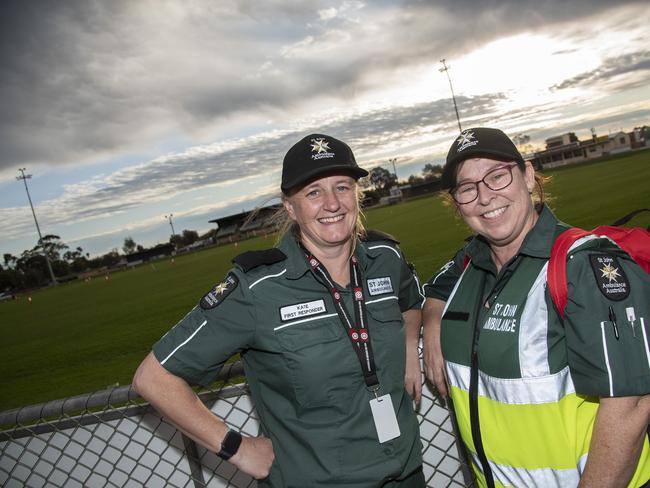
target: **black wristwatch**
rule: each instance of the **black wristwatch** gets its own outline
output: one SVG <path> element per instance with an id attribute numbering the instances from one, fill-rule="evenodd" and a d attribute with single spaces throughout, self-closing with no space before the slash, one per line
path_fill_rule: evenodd
<path id="1" fill-rule="evenodd" d="M 229 430 L 225 436 L 223 440 L 221 446 L 221 450 L 217 454 L 221 459 L 227 460 L 231 458 L 238 450 L 242 441 L 242 436 L 237 432 L 233 430 Z"/>

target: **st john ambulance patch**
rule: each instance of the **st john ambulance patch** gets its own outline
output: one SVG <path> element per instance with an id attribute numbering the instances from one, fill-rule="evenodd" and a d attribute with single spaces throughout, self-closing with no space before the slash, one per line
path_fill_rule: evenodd
<path id="1" fill-rule="evenodd" d="M 590 254 L 590 261 L 595 278 L 600 290 L 606 298 L 615 301 L 621 301 L 628 297 L 630 290 L 630 284 L 623 270 L 615 256 L 607 254 Z"/>
<path id="2" fill-rule="evenodd" d="M 200 307 L 205 310 L 214 308 L 222 302 L 238 285 L 238 278 L 233 273 L 229 273 L 223 281 L 217 285 L 201 298 L 200 303 Z"/>

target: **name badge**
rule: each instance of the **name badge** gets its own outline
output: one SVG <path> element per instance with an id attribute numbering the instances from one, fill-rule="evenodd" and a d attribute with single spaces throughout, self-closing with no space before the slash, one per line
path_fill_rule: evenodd
<path id="1" fill-rule="evenodd" d="M 371 296 L 388 293 L 392 293 L 393 289 L 390 277 L 380 277 L 382 278 L 368 279 L 367 282 L 368 290 Z"/>
<path id="2" fill-rule="evenodd" d="M 380 443 L 386 442 L 400 436 L 400 431 L 396 416 L 391 399 L 390 394 L 385 394 L 385 395 L 370 400 L 370 405 L 374 422 Z"/>
<path id="3" fill-rule="evenodd" d="M 283 322 L 326 312 L 325 301 L 321 299 L 299 304 L 285 306 L 280 308 L 281 319 Z"/>

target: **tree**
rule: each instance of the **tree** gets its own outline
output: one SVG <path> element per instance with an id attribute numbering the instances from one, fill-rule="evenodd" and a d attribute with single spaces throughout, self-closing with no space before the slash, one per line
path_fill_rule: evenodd
<path id="1" fill-rule="evenodd" d="M 74 250 L 70 250 L 63 254 L 64 259 L 68 262 L 70 266 L 70 270 L 76 273 L 82 272 L 87 269 L 89 264 L 88 259 L 88 254 L 84 255 L 82 247 L 78 247 Z"/>
<path id="2" fill-rule="evenodd" d="M 137 246 L 137 245 L 133 238 L 129 236 L 124 239 L 124 243 L 122 247 L 124 254 L 130 254 L 134 252 Z"/>
<path id="3" fill-rule="evenodd" d="M 410 175 L 407 181 L 409 185 L 410 184 L 413 185 L 422 183 L 425 181 L 424 178 L 416 175 Z"/>
<path id="4" fill-rule="evenodd" d="M 523 133 L 515 135 L 512 139 L 515 144 L 518 148 L 519 151 L 523 154 L 529 153 L 533 152 L 533 147 L 530 143 L 530 136 Z"/>
<path id="5" fill-rule="evenodd" d="M 435 165 L 431 163 L 426 163 L 422 171 L 425 180 L 429 181 L 430 180 L 439 179 L 443 171 L 442 165 Z"/>
<path id="6" fill-rule="evenodd" d="M 175 249 L 176 248 L 182 247 L 182 236 L 178 234 L 174 234 L 170 236 L 169 242 L 174 245 Z"/>
<path id="7" fill-rule="evenodd" d="M 17 259 L 16 257 L 9 253 L 4 253 L 3 256 L 4 265 L 7 269 L 15 267 L 15 266 Z"/>
<path id="8" fill-rule="evenodd" d="M 32 249 L 32 252 L 37 253 L 45 252 L 46 253 L 51 262 L 61 260 L 61 253 L 68 249 L 70 247 L 62 242 L 59 235 L 48 234 L 42 237 L 41 241 Z"/>
<path id="9" fill-rule="evenodd" d="M 198 232 L 193 230 L 183 230 L 181 238 L 181 243 L 182 241 L 183 246 L 188 246 L 192 244 L 198 240 L 199 238 Z"/>
<path id="10" fill-rule="evenodd" d="M 384 168 L 379 166 L 370 170 L 368 178 L 369 178 L 370 183 L 374 186 L 376 190 L 382 190 L 387 192 L 397 181 L 396 175 L 390 172 Z"/>

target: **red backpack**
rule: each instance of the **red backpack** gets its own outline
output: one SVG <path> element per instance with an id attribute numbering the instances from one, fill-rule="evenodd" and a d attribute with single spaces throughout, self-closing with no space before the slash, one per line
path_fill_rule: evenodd
<path id="1" fill-rule="evenodd" d="M 618 220 L 610 226 L 601 226 L 589 231 L 578 228 L 572 228 L 565 231 L 556 239 L 552 248 L 547 273 L 547 279 L 550 295 L 560 316 L 564 319 L 564 313 L 567 303 L 568 289 L 567 285 L 566 270 L 567 253 L 575 241 L 585 236 L 592 235 L 609 237 L 623 250 L 629 254 L 641 268 L 650 274 L 650 228 L 647 230 L 639 227 L 633 228 L 617 227 L 626 223 L 637 214 L 644 211 L 650 211 L 650 209 L 639 209 Z"/>

